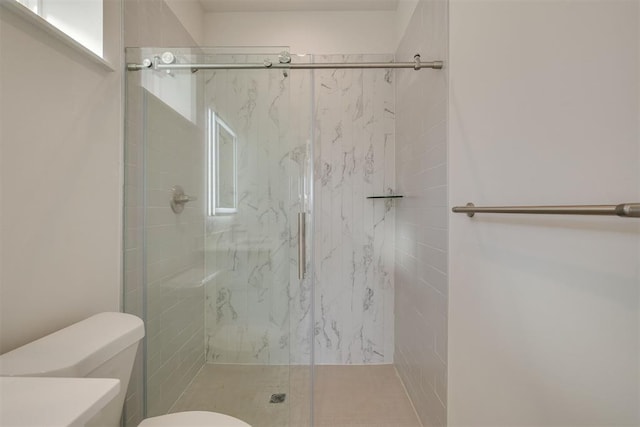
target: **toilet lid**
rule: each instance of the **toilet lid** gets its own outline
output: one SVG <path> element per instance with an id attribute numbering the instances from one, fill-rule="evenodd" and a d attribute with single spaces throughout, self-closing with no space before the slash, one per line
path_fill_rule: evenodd
<path id="1" fill-rule="evenodd" d="M 174 413 L 150 418 L 142 421 L 138 427 L 251 427 L 250 425 L 236 418 L 226 415 L 214 412 L 196 411 Z"/>

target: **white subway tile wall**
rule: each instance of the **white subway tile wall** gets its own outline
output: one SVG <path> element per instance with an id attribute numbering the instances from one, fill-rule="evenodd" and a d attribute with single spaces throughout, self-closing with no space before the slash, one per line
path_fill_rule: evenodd
<path id="1" fill-rule="evenodd" d="M 447 215 L 447 75 L 445 70 L 400 71 L 396 83 L 396 175 L 398 191 L 405 196 L 396 208 L 395 330 L 395 364 L 423 425 L 428 426 L 446 426 L 447 366 L 447 313 L 448 303 L 447 264 L 448 260 Z M 422 0 L 418 4 L 396 54 L 396 58 L 410 58 L 420 52 L 423 61 L 447 59 L 447 3 L 443 0 Z"/>
<path id="2" fill-rule="evenodd" d="M 143 318 L 143 300 L 144 260 L 143 256 L 144 234 L 144 156 L 143 146 L 144 132 L 143 92 L 140 88 L 141 84 L 141 73 L 128 72 L 125 77 L 127 81 L 125 132 L 125 194 L 124 208 L 125 212 L 124 225 L 124 311 Z M 143 46 L 179 46 L 192 47 L 197 45 L 168 6 L 162 1 L 134 0 L 124 0 L 124 47 Z M 143 418 L 143 357 L 141 345 L 136 359 L 125 402 L 125 426 L 137 426 Z M 147 272 L 147 283 L 162 277 L 169 277 L 178 273 L 179 263 L 160 262 Z M 159 206 L 167 201 L 167 191 L 149 192 L 146 201 L 152 205 Z M 142 58 L 128 51 L 126 62 L 139 62 Z M 185 296 L 181 300 L 182 308 L 193 295 Z M 147 334 L 154 331 L 154 326 L 147 322 Z M 154 214 L 147 219 L 158 222 L 158 215 Z M 185 345 L 185 350 L 195 345 L 193 341 Z M 199 341 L 203 341 L 204 331 Z M 186 357 L 189 352 L 181 352 Z M 187 373 L 185 378 L 192 374 Z"/>
<path id="3" fill-rule="evenodd" d="M 146 162 L 146 260 L 147 282 L 146 299 L 147 365 L 147 416 L 153 416 L 165 413 L 169 410 L 204 363 L 204 289 L 201 282 L 204 272 L 204 255 L 202 250 L 204 223 L 204 130 L 151 94 L 145 92 L 146 114 L 145 124 Z M 199 199 L 188 203 L 180 214 L 173 213 L 169 203 L 174 185 L 181 185 L 187 194 L 195 196 Z"/>
<path id="4" fill-rule="evenodd" d="M 144 267 L 142 261 L 146 242 L 146 315 L 148 416 L 167 412 L 204 362 L 204 305 L 204 292 L 201 282 L 204 266 L 201 237 L 204 227 L 202 202 L 204 194 L 203 179 L 204 143 L 201 129 L 145 90 L 138 88 L 130 91 L 130 102 L 142 102 L 147 110 L 139 130 L 134 130 L 145 142 L 146 154 L 142 153 L 142 144 L 127 144 L 128 161 L 127 175 L 127 209 L 132 213 L 126 217 L 126 239 L 130 246 L 126 250 L 125 271 L 126 279 L 125 311 L 142 316 L 144 294 L 142 288 Z M 172 186 L 181 184 L 189 193 L 198 197 L 199 201 L 189 203 L 180 215 L 174 214 L 169 205 Z M 127 419 L 140 418 L 140 380 L 134 375 L 129 391 Z M 146 174 L 135 163 L 145 156 Z M 146 180 L 147 196 L 145 202 L 140 188 Z"/>

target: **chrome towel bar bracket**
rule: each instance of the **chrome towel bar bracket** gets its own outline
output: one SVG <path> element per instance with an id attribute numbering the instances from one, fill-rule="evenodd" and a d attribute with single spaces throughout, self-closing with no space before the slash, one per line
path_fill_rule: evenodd
<path id="1" fill-rule="evenodd" d="M 463 207 L 459 206 L 451 208 L 454 213 L 466 213 L 468 217 L 473 217 L 477 213 L 527 214 L 584 215 L 598 215 L 640 218 L 640 202 L 636 203 L 625 203 L 614 205 L 577 205 L 555 206 L 509 206 L 477 207 L 472 202 Z"/>

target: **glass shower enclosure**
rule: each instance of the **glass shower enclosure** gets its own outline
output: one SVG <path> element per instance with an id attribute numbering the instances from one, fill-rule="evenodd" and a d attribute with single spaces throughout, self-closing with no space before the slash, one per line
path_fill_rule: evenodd
<path id="1" fill-rule="evenodd" d="M 246 421 L 254 427 L 311 425 L 313 295 L 309 273 L 302 275 L 311 258 L 312 233 L 305 233 L 312 207 L 311 90 L 306 73 L 296 75 L 280 69 L 202 69 L 192 66 L 168 71 L 148 68 L 127 72 L 126 93 L 124 310 L 145 320 L 146 336 L 135 367 L 125 409 L 126 425 L 136 425 L 144 417 L 186 410 L 206 410 L 224 413 Z M 218 64 L 276 63 L 287 59 L 286 48 L 247 48 L 246 50 L 141 48 L 126 49 L 127 63 Z"/>

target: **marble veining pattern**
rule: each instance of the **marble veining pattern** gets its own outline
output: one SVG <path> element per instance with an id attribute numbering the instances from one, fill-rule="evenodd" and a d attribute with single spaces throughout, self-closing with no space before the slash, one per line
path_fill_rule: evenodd
<path id="1" fill-rule="evenodd" d="M 213 278 L 206 286 L 206 358 L 208 363 L 308 364 L 314 338 L 316 362 L 322 364 L 391 363 L 393 353 L 393 319 L 394 201 L 367 200 L 365 196 L 389 193 L 394 190 L 394 136 L 395 118 L 393 72 L 388 70 L 323 70 L 290 72 L 286 79 L 281 71 L 214 71 L 207 75 L 207 101 L 238 134 L 238 214 L 209 218 L 205 245 L 207 272 Z M 308 193 L 311 183 L 303 178 L 309 171 L 311 156 L 314 163 L 314 205 L 315 237 L 307 239 L 309 259 L 308 271 L 316 274 L 300 282 L 297 277 L 297 213 L 301 208 L 301 194 Z M 392 61 L 392 55 L 315 56 L 317 62 L 364 61 Z M 263 57 L 229 56 L 224 61 L 261 62 Z M 312 278 L 315 282 L 315 323 L 312 319 Z M 314 137 L 313 157 L 310 151 L 312 133 Z"/>
<path id="2" fill-rule="evenodd" d="M 315 179 L 315 210 L 316 218 L 315 255 L 316 317 L 314 331 L 316 355 L 316 362 L 322 364 L 346 364 L 391 363 L 393 355 L 393 292 L 394 202 L 387 200 L 366 200 L 367 195 L 390 194 L 394 189 L 394 136 L 395 118 L 393 70 L 315 70 L 315 137 L 314 158 L 316 174 Z M 328 55 L 315 57 L 317 62 L 358 62 L 391 61 L 392 55 Z"/>
<path id="3" fill-rule="evenodd" d="M 289 82 L 280 71 L 221 70 L 206 73 L 207 106 L 215 111 L 238 135 L 237 160 L 238 212 L 230 215 L 219 215 L 208 218 L 206 234 L 205 253 L 207 274 L 212 278 L 206 287 L 206 360 L 210 363 L 287 364 L 290 359 L 290 286 L 292 226 L 291 216 L 297 202 L 297 194 L 290 191 L 290 187 L 297 176 L 295 157 L 291 153 L 296 151 L 289 136 Z M 229 56 L 223 61 L 261 62 L 262 58 L 245 55 Z"/>

